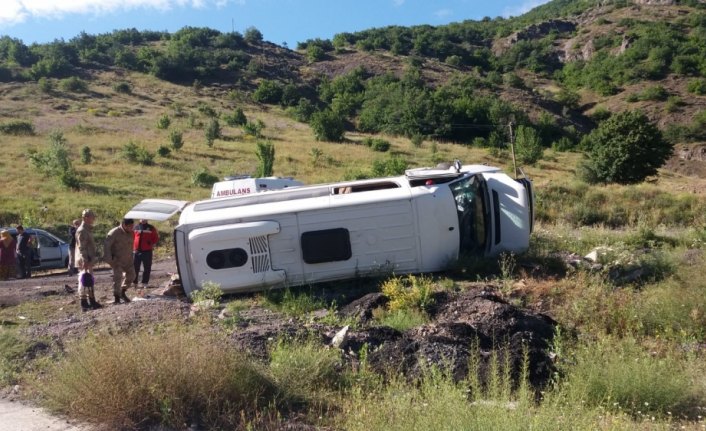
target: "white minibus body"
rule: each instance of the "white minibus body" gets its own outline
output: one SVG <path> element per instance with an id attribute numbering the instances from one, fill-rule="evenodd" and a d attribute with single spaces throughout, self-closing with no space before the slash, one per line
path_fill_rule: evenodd
<path id="1" fill-rule="evenodd" d="M 491 256 L 504 252 L 520 253 L 527 250 L 532 226 L 532 188 L 529 179 L 514 180 L 496 168 L 482 165 L 462 166 L 457 162 L 453 167 L 412 169 L 402 176 L 306 186 L 244 196 L 200 201 L 188 205 L 182 201 L 145 200 L 125 216 L 135 218 L 164 219 L 165 205 L 173 205 L 172 211 L 183 210 L 174 234 L 177 263 L 182 285 L 188 295 L 208 281 L 219 284 L 224 292 L 242 292 L 344 279 L 384 273 L 402 274 L 445 270 L 463 253 Z M 161 211 L 152 214 L 149 209 L 153 205 Z"/>

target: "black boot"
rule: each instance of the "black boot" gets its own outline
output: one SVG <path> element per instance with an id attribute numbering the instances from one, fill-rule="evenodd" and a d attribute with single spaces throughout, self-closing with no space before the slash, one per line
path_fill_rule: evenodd
<path id="1" fill-rule="evenodd" d="M 121 304 L 120 303 L 120 296 L 118 295 L 114 295 L 114 303 L 112 304 L 117 305 Z"/>
<path id="2" fill-rule="evenodd" d="M 127 296 L 125 291 L 123 291 L 120 297 L 121 300 L 126 303 L 130 303 L 131 301 Z"/>
<path id="3" fill-rule="evenodd" d="M 88 299 L 84 298 L 83 297 L 80 301 L 82 311 L 85 312 L 90 310 L 90 306 L 88 302 Z"/>
<path id="4" fill-rule="evenodd" d="M 98 309 L 103 308 L 103 306 L 97 302 L 95 298 L 93 297 L 89 297 L 89 302 L 92 309 Z"/>

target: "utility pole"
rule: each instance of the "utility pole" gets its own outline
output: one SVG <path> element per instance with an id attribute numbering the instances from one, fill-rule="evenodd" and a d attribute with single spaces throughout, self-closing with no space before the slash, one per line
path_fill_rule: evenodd
<path id="1" fill-rule="evenodd" d="M 516 180 L 518 178 L 518 174 L 515 153 L 515 141 L 513 131 L 513 121 L 510 121 L 508 126 L 509 128 L 510 141 L 510 145 L 513 163 L 514 172 Z"/>

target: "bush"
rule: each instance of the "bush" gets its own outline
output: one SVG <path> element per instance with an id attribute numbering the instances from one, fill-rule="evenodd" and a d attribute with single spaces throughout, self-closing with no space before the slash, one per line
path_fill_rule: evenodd
<path id="1" fill-rule="evenodd" d="M 278 83 L 274 81 L 270 80 L 262 80 L 259 85 L 257 89 L 253 92 L 252 96 L 255 101 L 260 103 L 264 103 L 275 104 L 280 102 L 282 97 L 283 91 L 282 86 Z"/>
<path id="2" fill-rule="evenodd" d="M 70 92 L 77 92 L 82 93 L 88 91 L 88 84 L 84 81 L 77 77 L 69 77 L 71 78 L 62 79 L 59 83 L 60 88 L 65 91 Z"/>
<path id="3" fill-rule="evenodd" d="M 227 114 L 223 116 L 224 121 L 230 126 L 234 127 L 237 126 L 242 126 L 247 123 L 247 119 L 242 109 L 243 108 L 236 108 L 232 114 Z"/>
<path id="4" fill-rule="evenodd" d="M 169 136 L 172 149 L 176 150 L 177 151 L 182 148 L 184 143 L 183 140 L 183 133 L 179 130 L 171 130 L 170 132 L 170 136 Z"/>
<path id="5" fill-rule="evenodd" d="M 157 154 L 161 157 L 168 157 L 171 152 L 170 146 L 162 145 L 158 147 Z"/>
<path id="6" fill-rule="evenodd" d="M 54 88 L 54 83 L 55 82 L 50 79 L 45 77 L 41 77 L 37 82 L 39 90 L 44 93 L 49 94 L 53 92 Z"/>
<path id="7" fill-rule="evenodd" d="M 382 293 L 389 299 L 388 308 L 391 311 L 414 309 L 421 311 L 426 311 L 433 303 L 433 287 L 431 279 L 421 276 L 408 275 L 404 277 L 394 277 L 384 282 L 381 287 Z"/>
<path id="8" fill-rule="evenodd" d="M 144 165 L 153 165 L 154 154 L 150 153 L 144 146 L 140 146 L 131 141 L 124 145 L 122 149 L 122 157 L 130 162 L 138 163 Z"/>
<path id="9" fill-rule="evenodd" d="M 219 181 L 218 177 L 208 172 L 208 170 L 204 168 L 192 174 L 192 184 L 199 187 L 208 188 L 212 188 L 213 184 Z"/>
<path id="10" fill-rule="evenodd" d="M 375 160 L 372 167 L 371 171 L 372 177 L 381 177 L 403 175 L 407 167 L 407 163 L 402 158 L 396 157 L 391 157 L 385 160 Z"/>
<path id="11" fill-rule="evenodd" d="M 84 164 L 90 164 L 92 161 L 92 155 L 90 147 L 86 146 L 83 146 L 81 150 L 81 162 Z"/>
<path id="12" fill-rule="evenodd" d="M 517 135 L 515 139 L 515 150 L 517 159 L 520 163 L 525 164 L 533 165 L 542 158 L 544 149 L 543 148 L 537 132 L 532 127 L 526 126 L 519 126 L 517 130 Z"/>
<path id="13" fill-rule="evenodd" d="M 236 349 L 223 345 L 221 340 L 208 333 L 188 333 L 172 329 L 155 333 L 143 331 L 134 334 L 105 337 L 91 337 L 70 348 L 63 360 L 47 371 L 50 377 L 37 386 L 50 408 L 78 419 L 101 424 L 110 429 L 136 429 L 157 424 L 178 430 L 195 421 L 206 429 L 244 429 L 249 419 L 262 407 L 276 404 L 276 387 L 263 369 Z"/>
<path id="14" fill-rule="evenodd" d="M 205 130 L 205 136 L 208 147 L 212 147 L 215 140 L 221 137 L 221 130 L 220 125 L 217 119 L 212 118 L 209 123 Z"/>
<path id="15" fill-rule="evenodd" d="M 666 100 L 669 96 L 668 92 L 663 86 L 657 85 L 658 86 L 649 87 L 640 92 L 637 98 L 642 101 L 662 101 Z"/>
<path id="16" fill-rule="evenodd" d="M 34 125 L 29 121 L 21 120 L 14 120 L 6 123 L 0 124 L 0 133 L 2 134 L 19 136 L 20 135 L 35 135 Z"/>
<path id="17" fill-rule="evenodd" d="M 656 174 L 658 168 L 662 166 L 673 152 L 673 145 L 664 139 L 659 129 L 648 119 L 646 115 L 638 111 L 627 111 L 614 115 L 602 123 L 585 138 L 585 145 L 587 146 L 586 161 L 582 168 L 585 181 L 627 184 L 641 182 L 648 176 Z"/>
<path id="18" fill-rule="evenodd" d="M 256 176 L 259 177 L 268 177 L 273 175 L 273 168 L 275 157 L 275 149 L 273 143 L 269 142 L 257 142 L 257 148 L 256 155 L 259 161 Z"/>
<path id="19" fill-rule="evenodd" d="M 263 121 L 259 119 L 254 122 L 249 121 L 245 123 L 242 127 L 243 132 L 247 135 L 252 136 L 258 138 L 262 136 L 262 130 L 266 127 Z"/>
<path id="20" fill-rule="evenodd" d="M 78 189 L 81 183 L 77 173 L 74 168 L 69 154 L 67 142 L 61 131 L 52 131 L 49 136 L 49 148 L 43 152 L 34 152 L 29 154 L 30 160 L 35 167 L 46 176 L 57 178 L 61 185 L 74 189 Z"/>
<path id="21" fill-rule="evenodd" d="M 171 123 L 171 121 L 170 117 L 166 114 L 163 114 L 159 119 L 157 123 L 157 128 L 163 130 L 168 129 Z"/>
<path id="22" fill-rule="evenodd" d="M 113 85 L 113 89 L 116 93 L 127 94 L 131 94 L 132 92 L 132 86 L 127 82 L 123 81 Z"/>
<path id="23" fill-rule="evenodd" d="M 330 110 L 315 112 L 311 119 L 310 125 L 314 133 L 315 139 L 319 141 L 327 141 L 338 142 L 343 141 L 344 133 L 344 121 L 339 115 Z"/>
<path id="24" fill-rule="evenodd" d="M 688 82 L 687 90 L 692 93 L 699 95 L 706 95 L 706 78 L 699 78 L 697 79 L 693 79 Z"/>
<path id="25" fill-rule="evenodd" d="M 381 152 L 387 152 L 391 145 L 389 141 L 379 138 L 371 138 L 369 137 L 364 139 L 363 143 L 374 151 Z"/>

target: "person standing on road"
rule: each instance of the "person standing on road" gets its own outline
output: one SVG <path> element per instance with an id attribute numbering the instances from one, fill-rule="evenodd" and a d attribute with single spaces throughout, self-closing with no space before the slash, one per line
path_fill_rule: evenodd
<path id="1" fill-rule="evenodd" d="M 93 268 L 97 261 L 97 250 L 93 234 L 93 227 L 96 216 L 94 212 L 90 209 L 84 209 L 82 213 L 82 223 L 78 228 L 76 234 L 76 266 L 82 271 L 79 275 L 79 280 L 84 278 L 93 280 Z M 97 309 L 103 307 L 95 300 L 94 287 L 93 283 L 83 283 L 79 281 L 78 290 L 82 310 Z M 84 275 L 84 273 L 90 274 L 90 277 Z"/>
<path id="2" fill-rule="evenodd" d="M 135 273 L 134 278 L 134 284 L 137 285 L 141 263 L 144 267 L 141 283 L 143 289 L 147 288 L 150 279 L 153 256 L 153 249 L 156 245 L 159 239 L 158 231 L 154 226 L 148 223 L 149 220 L 141 219 L 139 224 L 134 227 L 133 256 L 134 269 Z"/>
<path id="3" fill-rule="evenodd" d="M 2 230 L 0 233 L 0 281 L 15 277 L 17 264 L 16 259 L 16 242 L 8 230 Z"/>
<path id="4" fill-rule="evenodd" d="M 68 231 L 69 237 L 69 253 L 68 272 L 69 277 L 78 273 L 78 269 L 76 267 L 75 251 L 76 249 L 76 232 L 81 223 L 81 219 L 75 219 L 70 226 Z"/>
<path id="5" fill-rule="evenodd" d="M 18 271 L 18 278 L 31 278 L 32 250 L 31 244 L 32 240 L 31 235 L 25 231 L 22 225 L 17 225 L 16 228 L 17 233 L 16 244 L 16 251 Z"/>
<path id="6" fill-rule="evenodd" d="M 132 253 L 133 235 L 134 219 L 124 218 L 120 225 L 112 229 L 106 237 L 104 247 L 104 261 L 110 265 L 112 270 L 113 290 L 115 300 L 113 304 L 120 304 L 121 300 L 127 303 L 131 302 L 127 296 L 126 291 L 131 283 L 136 279 Z"/>

